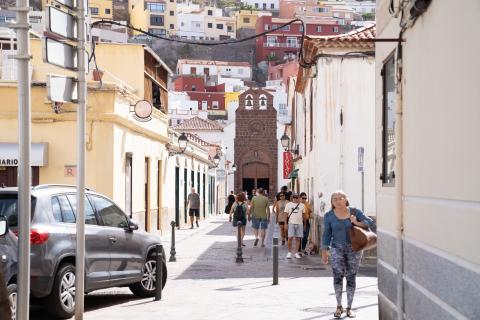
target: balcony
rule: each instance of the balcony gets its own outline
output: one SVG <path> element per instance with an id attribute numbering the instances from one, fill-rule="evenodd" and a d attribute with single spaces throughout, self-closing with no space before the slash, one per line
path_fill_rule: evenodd
<path id="1" fill-rule="evenodd" d="M 262 45 L 266 48 L 300 48 L 300 44 L 298 43 L 290 43 L 286 42 L 288 43 L 265 43 Z"/>

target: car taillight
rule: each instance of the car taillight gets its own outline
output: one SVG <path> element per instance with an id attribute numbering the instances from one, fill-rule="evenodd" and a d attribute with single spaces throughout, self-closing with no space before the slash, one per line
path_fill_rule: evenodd
<path id="1" fill-rule="evenodd" d="M 46 231 L 35 230 L 31 230 L 30 234 L 30 238 L 31 244 L 41 244 L 45 243 L 48 239 L 49 237 L 49 233 Z"/>

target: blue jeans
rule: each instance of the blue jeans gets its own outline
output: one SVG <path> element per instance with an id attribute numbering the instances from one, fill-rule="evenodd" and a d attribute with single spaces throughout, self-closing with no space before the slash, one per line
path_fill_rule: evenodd
<path id="1" fill-rule="evenodd" d="M 301 246 L 301 251 L 304 251 L 306 247 L 308 241 L 308 237 L 310 229 L 310 224 L 309 220 L 307 220 L 305 226 L 305 228 L 303 230 L 303 236 Z"/>

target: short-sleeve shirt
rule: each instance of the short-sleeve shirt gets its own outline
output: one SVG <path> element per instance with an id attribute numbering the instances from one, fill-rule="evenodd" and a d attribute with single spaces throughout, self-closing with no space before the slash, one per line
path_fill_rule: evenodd
<path id="1" fill-rule="evenodd" d="M 190 193 L 188 196 L 187 200 L 188 200 L 190 205 L 190 209 L 199 209 L 200 207 L 200 198 L 198 194 L 196 193 Z"/>
<path id="2" fill-rule="evenodd" d="M 303 213 L 305 209 L 305 206 L 301 203 L 299 203 L 289 202 L 285 207 L 284 211 L 287 213 L 288 219 L 288 223 L 291 224 L 303 224 Z"/>
<path id="3" fill-rule="evenodd" d="M 265 196 L 259 195 L 261 196 L 254 196 L 251 202 L 252 202 L 253 210 L 253 218 L 260 219 L 267 219 L 267 209 L 269 206 L 269 200 Z"/>

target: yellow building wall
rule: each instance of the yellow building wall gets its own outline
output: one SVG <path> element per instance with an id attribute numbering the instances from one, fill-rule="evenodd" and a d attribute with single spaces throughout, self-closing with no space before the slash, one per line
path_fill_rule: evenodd
<path id="1" fill-rule="evenodd" d="M 256 25 L 256 22 L 258 18 L 258 11 L 250 10 L 241 10 L 235 14 L 236 20 L 236 27 L 237 29 L 246 28 L 251 29 L 255 29 Z M 244 18 L 248 18 L 250 22 L 244 22 Z"/>
<path id="2" fill-rule="evenodd" d="M 88 2 L 89 10 L 90 14 L 91 12 L 91 8 L 93 7 L 98 8 L 98 15 L 95 15 L 91 14 L 91 17 L 95 19 L 105 19 L 112 20 L 113 18 L 113 1 L 111 0 L 89 0 Z M 106 10 L 109 10 L 109 13 L 106 12 Z"/>
<path id="3" fill-rule="evenodd" d="M 149 11 L 144 9 L 144 0 L 128 0 L 128 7 L 130 22 L 130 24 L 138 28 L 143 30 L 148 31 L 150 23 L 149 15 Z M 136 31 L 132 31 L 134 35 L 142 34 Z"/>
<path id="4" fill-rule="evenodd" d="M 225 92 L 225 106 L 226 110 L 228 110 L 228 106 L 230 102 L 234 102 L 237 101 L 238 103 L 240 92 Z"/>
<path id="5" fill-rule="evenodd" d="M 176 10 L 177 10 L 176 2 L 171 2 L 167 0 L 166 4 L 166 8 L 167 8 L 164 16 L 165 18 L 165 28 L 167 31 L 167 35 L 176 35 L 177 31 L 177 14 Z M 170 15 L 170 11 L 173 11 L 174 15 L 172 16 Z M 173 24 L 173 29 L 170 28 L 170 24 Z"/>

